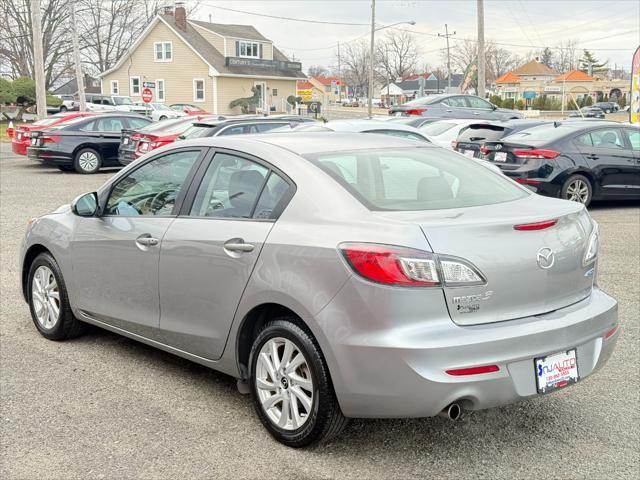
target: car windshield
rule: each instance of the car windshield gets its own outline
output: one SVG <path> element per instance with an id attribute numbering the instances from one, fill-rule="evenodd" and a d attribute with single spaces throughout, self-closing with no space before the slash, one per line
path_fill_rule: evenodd
<path id="1" fill-rule="evenodd" d="M 113 97 L 113 100 L 116 105 L 131 105 L 133 104 L 132 100 L 128 97 Z"/>
<path id="2" fill-rule="evenodd" d="M 153 103 L 153 107 L 157 110 L 167 110 L 172 111 L 172 109 L 166 105 L 165 104 Z"/>
<path id="3" fill-rule="evenodd" d="M 467 142 L 475 142 L 494 141 L 498 140 L 504 136 L 505 128 L 503 126 L 479 124 L 471 124 L 461 131 L 457 139 L 458 141 Z"/>
<path id="4" fill-rule="evenodd" d="M 502 139 L 503 142 L 508 143 L 523 143 L 529 145 L 541 145 L 553 142 L 554 141 L 572 133 L 576 132 L 576 127 L 571 125 L 551 123 L 530 128 L 507 136 Z"/>
<path id="5" fill-rule="evenodd" d="M 429 123 L 424 125 L 418 128 L 424 133 L 429 136 L 437 136 L 442 134 L 456 126 L 456 123 L 442 122 L 435 122 Z"/>
<path id="6" fill-rule="evenodd" d="M 407 148 L 346 151 L 314 154 L 306 157 L 326 172 L 371 210 L 413 211 L 470 207 L 511 201 L 526 197 L 529 193 L 502 175 L 494 172 L 484 166 L 447 150 L 432 148 Z"/>

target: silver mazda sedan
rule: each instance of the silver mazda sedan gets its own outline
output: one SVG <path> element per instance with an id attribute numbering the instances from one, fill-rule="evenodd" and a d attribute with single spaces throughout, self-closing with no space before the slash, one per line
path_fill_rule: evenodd
<path id="1" fill-rule="evenodd" d="M 96 325 L 237 377 L 240 391 L 251 393 L 259 419 L 278 441 L 299 448 L 338 434 L 349 417 L 420 417 L 441 414 L 456 419 L 463 409 L 482 409 L 546 394 L 584 379 L 606 363 L 619 336 L 616 301 L 597 287 L 598 227 L 581 204 L 539 196 L 503 177 L 450 151 L 400 138 L 346 133 L 298 133 L 198 139 L 158 149 L 123 169 L 99 189 L 30 222 L 22 250 L 22 288 L 37 330 L 48 339 L 63 340 L 80 334 L 85 323 Z"/>

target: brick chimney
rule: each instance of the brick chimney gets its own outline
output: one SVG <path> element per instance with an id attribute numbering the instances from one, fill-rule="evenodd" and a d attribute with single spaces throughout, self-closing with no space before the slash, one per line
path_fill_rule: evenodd
<path id="1" fill-rule="evenodd" d="M 176 27 L 181 30 L 185 32 L 187 31 L 187 24 L 186 11 L 183 2 L 176 2 L 174 11 L 175 23 Z"/>

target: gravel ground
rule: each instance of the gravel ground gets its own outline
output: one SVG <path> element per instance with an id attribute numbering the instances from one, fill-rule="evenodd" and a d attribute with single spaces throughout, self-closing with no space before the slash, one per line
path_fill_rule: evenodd
<path id="1" fill-rule="evenodd" d="M 62 173 L 7 154 L 8 144 L 0 144 L 1 293 L 0 334 L 1 413 L 0 422 L 0 477 L 9 479 L 78 478 L 416 478 L 639 478 L 640 412 L 639 314 L 640 310 L 640 203 L 595 205 L 591 210 L 602 229 L 599 283 L 619 300 L 623 333 L 608 365 L 596 375 L 562 392 L 507 407 L 468 414 L 462 422 L 453 423 L 441 418 L 402 420 L 353 420 L 340 437 L 327 445 L 305 450 L 290 450 L 272 440 L 255 417 L 249 398 L 238 393 L 232 378 L 96 328 L 82 338 L 63 343 L 47 341 L 36 332 L 18 287 L 18 248 L 29 217 L 44 213 L 105 181 L 112 173 L 89 176 Z"/>

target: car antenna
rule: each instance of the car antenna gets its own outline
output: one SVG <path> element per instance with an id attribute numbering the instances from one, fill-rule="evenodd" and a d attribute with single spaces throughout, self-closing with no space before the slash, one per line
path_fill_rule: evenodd
<path id="1" fill-rule="evenodd" d="M 559 121 L 555 121 L 553 122 L 554 128 L 558 128 L 561 124 Z"/>

